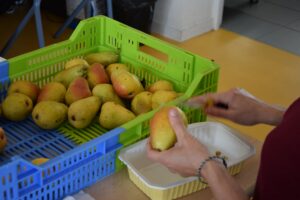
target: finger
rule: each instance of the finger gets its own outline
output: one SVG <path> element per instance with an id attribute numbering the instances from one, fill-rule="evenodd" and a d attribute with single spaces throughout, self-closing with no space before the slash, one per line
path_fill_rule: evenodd
<path id="1" fill-rule="evenodd" d="M 146 144 L 146 147 L 147 157 L 152 160 L 157 161 L 160 159 L 160 152 L 156 151 L 157 150 L 152 149 L 150 141 L 150 140 L 149 138 Z"/>
<path id="2" fill-rule="evenodd" d="M 196 96 L 189 99 L 185 104 L 191 107 L 196 107 L 194 108 L 203 107 L 207 101 L 208 97 L 207 95 L 202 95 L 204 96 Z"/>
<path id="3" fill-rule="evenodd" d="M 210 97 L 211 97 L 215 104 L 219 103 L 223 104 L 228 105 L 232 102 L 233 95 L 239 90 L 235 88 L 234 88 L 232 89 L 231 89 L 225 92 L 216 93 L 211 95 Z"/>
<path id="4" fill-rule="evenodd" d="M 186 133 L 186 127 L 183 120 L 181 115 L 177 109 L 173 108 L 171 109 L 170 109 L 168 114 L 169 118 L 169 121 L 177 137 L 177 142 L 180 144 L 184 137 Z"/>
<path id="5" fill-rule="evenodd" d="M 204 95 L 193 97 L 186 102 L 186 105 L 197 108 L 197 107 L 201 107 L 204 108 L 209 107 L 211 103 L 214 104 L 221 103 L 226 105 L 230 103 L 232 98 L 232 95 L 236 89 L 233 89 L 226 92 L 218 93 L 208 93 Z"/>
<path id="6" fill-rule="evenodd" d="M 206 113 L 206 114 L 218 117 L 227 118 L 231 117 L 230 116 L 230 112 L 231 114 L 230 110 L 216 107 L 208 107 L 208 109 L 207 107 L 205 111 Z"/>

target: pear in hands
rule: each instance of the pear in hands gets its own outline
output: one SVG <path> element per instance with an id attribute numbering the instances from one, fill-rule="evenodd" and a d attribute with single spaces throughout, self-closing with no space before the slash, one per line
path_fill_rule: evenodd
<path id="1" fill-rule="evenodd" d="M 166 150 L 170 148 L 175 144 L 177 140 L 176 135 L 169 121 L 169 115 L 168 115 L 171 108 L 173 108 L 177 109 L 181 116 L 185 125 L 187 126 L 188 121 L 186 116 L 183 111 L 179 108 L 175 106 L 167 106 L 169 107 L 164 107 L 154 114 L 153 118 L 150 121 L 150 143 L 153 149 L 160 151 Z"/>

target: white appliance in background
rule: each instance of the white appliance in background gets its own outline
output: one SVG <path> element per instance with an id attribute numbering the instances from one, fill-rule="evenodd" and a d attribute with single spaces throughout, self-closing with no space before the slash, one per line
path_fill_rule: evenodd
<path id="1" fill-rule="evenodd" d="M 222 22 L 224 0 L 158 0 L 155 5 L 154 14 L 152 24 L 151 32 L 156 33 L 180 42 L 209 31 L 212 30 L 217 30 L 220 26 Z"/>
<path id="2" fill-rule="evenodd" d="M 95 11 L 95 15 L 101 14 L 105 14 L 106 12 L 106 0 L 94 0 L 96 1 L 92 1 L 92 7 Z M 70 16 L 72 13 L 82 1 L 83 0 L 66 0 L 67 15 Z M 85 8 L 81 10 L 77 16 L 74 18 L 81 19 L 85 19 L 87 15 L 86 14 L 86 6 Z"/>

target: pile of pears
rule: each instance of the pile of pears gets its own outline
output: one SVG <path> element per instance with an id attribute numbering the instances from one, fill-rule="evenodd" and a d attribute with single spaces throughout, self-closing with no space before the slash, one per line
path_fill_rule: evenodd
<path id="1" fill-rule="evenodd" d="M 107 129 L 112 129 L 132 120 L 139 115 L 150 111 L 169 101 L 173 100 L 181 94 L 174 91 L 172 83 L 166 80 L 159 80 L 146 87 L 143 86 L 140 79 L 134 74 L 129 71 L 129 67 L 125 64 L 119 62 L 119 57 L 118 53 L 107 51 L 102 52 L 91 53 L 82 58 L 75 58 L 66 62 L 63 70 L 59 72 L 53 77 L 52 81 L 44 85 L 40 88 L 37 84 L 27 80 L 21 80 L 15 81 L 9 86 L 6 98 L 2 101 L 2 116 L 12 121 L 21 121 L 31 115 L 34 122 L 40 127 L 44 129 L 54 129 L 58 127 L 66 120 L 74 127 L 80 129 L 88 127 L 96 118 L 101 126 Z"/>

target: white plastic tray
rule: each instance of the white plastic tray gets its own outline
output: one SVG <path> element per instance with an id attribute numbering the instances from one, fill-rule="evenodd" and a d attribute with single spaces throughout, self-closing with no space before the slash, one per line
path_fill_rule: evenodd
<path id="1" fill-rule="evenodd" d="M 158 190 L 166 190 L 174 188 L 196 180 L 197 180 L 197 177 L 190 177 L 186 178 L 171 172 L 165 167 L 158 163 L 152 161 L 147 158 L 146 151 L 146 146 L 147 138 L 122 150 L 119 155 L 120 160 L 125 163 L 130 171 L 141 180 L 142 183 L 147 187 Z M 210 152 L 214 155 L 216 151 L 221 151 L 228 159 L 228 166 L 229 168 L 242 162 L 247 159 L 255 153 L 254 146 L 242 139 L 236 131 L 218 122 L 202 122 L 191 124 L 188 127 L 189 132 L 196 138 L 206 145 Z M 137 184 L 139 188 L 141 184 Z"/>

